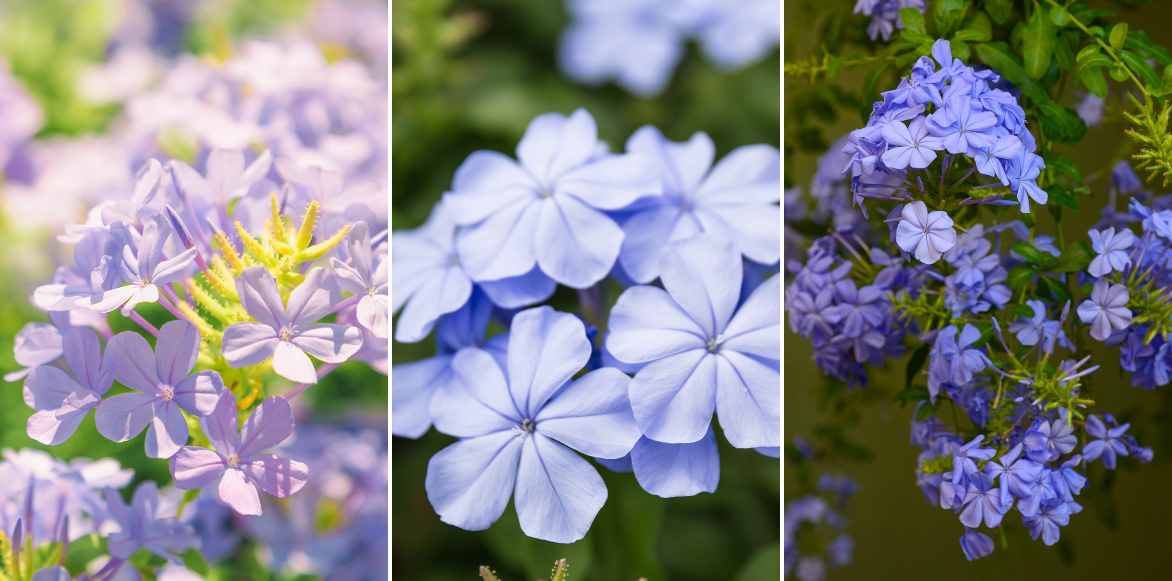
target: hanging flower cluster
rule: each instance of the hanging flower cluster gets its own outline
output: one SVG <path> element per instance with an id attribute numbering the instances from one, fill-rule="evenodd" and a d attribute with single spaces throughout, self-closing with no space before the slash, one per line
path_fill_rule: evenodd
<path id="1" fill-rule="evenodd" d="M 833 231 L 810 242 L 803 262 L 794 265 L 786 297 L 791 330 L 814 343 L 816 364 L 828 376 L 851 385 L 864 385 L 870 370 L 911 351 L 901 401 L 918 402 L 912 424 L 912 443 L 921 450 L 916 467 L 917 483 L 930 503 L 955 514 L 963 529 L 959 545 L 969 560 L 992 554 L 995 545 L 985 530 L 1021 524 L 1034 539 L 1053 546 L 1072 517 L 1083 509 L 1078 496 L 1094 483 L 1091 470 L 1114 470 L 1124 461 L 1148 462 L 1154 454 L 1130 433 L 1131 425 L 1096 407 L 1087 381 L 1098 368 L 1086 352 L 1092 340 L 1119 346 L 1121 366 L 1137 386 L 1152 388 L 1169 383 L 1172 273 L 1172 196 L 1151 197 L 1126 165 L 1116 169 L 1111 203 L 1087 242 L 1066 243 L 1036 233 L 1033 220 L 1014 211 L 1006 220 L 1004 205 L 1030 211 L 1030 202 L 1046 203 L 1047 195 L 1037 182 L 1054 183 L 1058 175 L 1041 175 L 1044 164 L 1013 91 L 991 70 L 977 70 L 952 57 L 947 40 L 932 45 L 934 61 L 922 56 L 898 88 L 884 93 L 866 126 L 851 133 L 842 151 L 849 158 L 840 165 L 863 217 L 830 223 L 813 213 L 792 222 L 795 229 L 805 220 Z M 832 202 L 832 178 L 816 177 L 819 204 Z M 1124 211 L 1116 211 L 1114 198 L 1121 191 L 1133 196 Z M 867 217 L 863 203 L 883 205 L 882 215 Z M 979 184 L 975 175 L 994 179 Z M 1018 201 L 1001 199 L 1012 192 Z"/>
<path id="2" fill-rule="evenodd" d="M 456 172 L 450 189 L 421 229 L 393 233 L 395 340 L 419 342 L 434 332 L 438 355 L 392 368 L 393 434 L 418 438 L 431 427 L 459 439 L 431 459 L 425 480 L 429 500 L 443 521 L 468 530 L 486 529 L 501 516 L 512 496 L 522 530 L 531 537 L 565 543 L 583 538 L 607 497 L 606 486 L 583 454 L 614 470 L 632 471 L 644 490 L 665 498 L 715 491 L 720 475 L 713 415 L 731 445 L 777 456 L 779 443 L 779 215 L 778 150 L 765 144 L 739 147 L 717 162 L 713 142 L 701 132 L 685 142 L 671 142 L 651 126 L 635 131 L 620 154 L 598 139 L 593 117 L 580 109 L 571 115 L 547 114 L 534 118 L 517 148 L 517 159 L 492 151 L 473 152 Z M 578 290 L 579 312 L 569 313 L 538 305 L 552 298 L 559 286 Z M 613 307 L 605 296 L 616 284 L 624 288 Z M 488 337 L 489 324 L 505 329 Z"/>

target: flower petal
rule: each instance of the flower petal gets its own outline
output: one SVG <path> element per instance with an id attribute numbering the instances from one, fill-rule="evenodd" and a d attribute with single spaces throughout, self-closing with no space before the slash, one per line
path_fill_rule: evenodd
<path id="1" fill-rule="evenodd" d="M 517 431 L 502 431 L 478 437 L 460 440 L 436 453 L 429 461 L 425 481 L 425 487 L 429 501 L 443 522 L 468 530 L 484 530 L 494 523 L 504 511 L 512 494 L 517 477 L 523 439 Z"/>
<path id="2" fill-rule="evenodd" d="M 777 361 L 767 364 L 759 360 L 730 351 L 718 354 L 716 403 L 718 419 L 728 441 L 738 448 L 772 447 L 780 445 L 780 375 Z"/>
<path id="3" fill-rule="evenodd" d="M 456 170 L 451 191 L 445 194 L 442 203 L 455 221 L 460 224 L 476 224 L 521 199 L 533 197 L 539 186 L 527 172 L 514 160 L 497 151 L 474 151 Z"/>
<path id="4" fill-rule="evenodd" d="M 140 334 L 128 331 L 117 334 L 108 341 L 107 348 L 115 379 L 130 388 L 150 394 L 156 394 L 160 382 L 158 374 L 155 354 L 145 339 Z"/>
<path id="5" fill-rule="evenodd" d="M 699 235 L 685 241 L 677 243 L 665 254 L 661 268 L 661 278 L 664 286 L 673 299 L 704 331 L 707 337 L 715 337 L 723 331 L 731 318 L 738 302 L 742 277 L 742 264 L 739 253 L 732 242 L 708 235 Z"/>
<path id="6" fill-rule="evenodd" d="M 588 462 L 566 447 L 538 433 L 534 434 L 525 441 L 518 468 L 514 503 L 522 531 L 529 537 L 560 543 L 571 543 L 584 537 L 598 512 L 606 501 L 607 489 L 601 477 Z"/>
<path id="7" fill-rule="evenodd" d="M 97 429 L 104 437 L 116 442 L 125 442 L 141 433 L 154 416 L 154 403 L 157 398 L 153 395 L 138 393 L 128 393 L 112 396 L 102 401 L 97 407 L 95 414 L 95 421 Z"/>
<path id="8" fill-rule="evenodd" d="M 262 514 L 259 494 L 255 484 L 249 480 L 241 469 L 229 468 L 224 471 L 219 482 L 218 493 L 220 500 L 226 504 L 239 514 L 247 516 L 256 516 Z"/>
<path id="9" fill-rule="evenodd" d="M 145 443 L 147 456 L 153 458 L 168 458 L 172 456 L 187 442 L 189 434 L 186 420 L 178 406 L 170 402 L 160 402 L 155 405 L 154 415 L 151 419 Z"/>
<path id="10" fill-rule="evenodd" d="M 617 260 L 623 239 L 623 232 L 611 218 L 574 197 L 561 194 L 537 203 L 540 213 L 533 241 L 533 250 L 542 271 L 561 284 L 575 288 L 586 288 L 596 283 L 608 274 Z"/>
<path id="11" fill-rule="evenodd" d="M 704 330 L 677 304 L 667 292 L 657 287 L 647 286 L 636 286 L 623 292 L 610 314 L 609 331 L 605 346 L 615 358 L 626 363 L 643 363 L 705 346 Z"/>
<path id="12" fill-rule="evenodd" d="M 224 331 L 222 341 L 222 351 L 225 358 L 232 367 L 242 367 L 254 365 L 272 357 L 279 341 L 275 329 L 267 325 L 256 323 L 247 322 L 231 325 Z"/>
<path id="13" fill-rule="evenodd" d="M 288 320 L 295 325 L 306 325 L 316 322 L 328 314 L 332 306 L 329 290 L 323 287 L 323 279 L 326 273 L 325 268 L 317 267 L 310 271 L 305 278 L 290 294 L 287 309 Z"/>
<path id="14" fill-rule="evenodd" d="M 612 459 L 626 455 L 640 438 L 641 434 L 633 416 L 628 398 L 629 377 L 614 368 L 602 368 L 586 374 L 559 392 L 537 414 L 537 431 L 588 456 Z"/>
<path id="15" fill-rule="evenodd" d="M 542 114 L 531 121 L 517 147 L 517 157 L 528 172 L 547 185 L 569 170 L 586 163 L 595 152 L 597 143 L 597 129 L 593 118 L 585 109 L 577 109 L 568 117 L 555 113 Z"/>
<path id="16" fill-rule="evenodd" d="M 444 387 L 436 386 L 431 407 L 431 414 L 437 430 L 458 437 L 478 436 L 502 430 L 509 430 L 520 424 L 523 418 L 518 405 L 513 401 L 503 373 L 492 356 L 485 349 L 467 348 L 459 351 L 452 359 L 453 379 Z"/>
<path id="17" fill-rule="evenodd" d="M 195 326 L 185 320 L 175 320 L 168 322 L 161 327 L 156 343 L 157 349 L 157 375 L 161 382 L 173 386 L 182 381 L 194 367 L 199 350 L 200 336 Z"/>
<path id="18" fill-rule="evenodd" d="M 593 350 L 581 320 L 572 315 L 558 312 L 547 306 L 524 310 L 513 318 L 508 346 L 508 384 L 512 397 L 524 419 L 535 417 L 549 399 L 586 365 Z"/>
<path id="19" fill-rule="evenodd" d="M 717 368 L 715 357 L 700 348 L 668 357 L 651 363 L 639 371 L 629 385 L 630 398 L 634 415 L 640 428 L 646 436 L 665 443 L 688 443 L 697 441 L 706 433 L 716 406 Z"/>
<path id="20" fill-rule="evenodd" d="M 247 312 L 256 320 L 263 324 L 275 329 L 284 326 L 288 321 L 283 303 L 275 280 L 271 274 L 262 267 L 253 267 L 245 270 L 239 277 L 236 282 L 237 291 L 241 302 Z"/>
<path id="21" fill-rule="evenodd" d="M 719 454 L 714 431 L 710 429 L 698 442 L 683 444 L 668 444 L 655 441 L 645 437 L 639 440 L 631 452 L 631 462 L 637 481 L 649 493 L 665 498 L 692 496 L 704 492 L 714 492 L 719 482 L 720 473 Z"/>
<path id="22" fill-rule="evenodd" d="M 258 454 L 274 447 L 281 443 L 292 434 L 294 427 L 293 411 L 287 399 L 277 396 L 273 396 L 264 400 L 253 412 L 246 422 L 241 432 L 241 442 L 238 453 L 242 459 L 253 458 Z"/>
<path id="23" fill-rule="evenodd" d="M 362 334 L 358 327 L 347 325 L 323 324 L 308 327 L 296 334 L 292 339 L 292 343 L 297 347 L 325 363 L 340 363 L 352 357 L 362 346 Z"/>
<path id="24" fill-rule="evenodd" d="M 185 409 L 192 413 L 206 416 L 214 410 L 225 389 L 220 375 L 213 371 L 203 371 L 183 379 L 175 388 L 175 401 Z"/>
<path id="25" fill-rule="evenodd" d="M 772 360 L 780 360 L 780 294 L 781 274 L 775 274 L 756 288 L 741 306 L 722 335 L 721 350 L 731 350 Z"/>
<path id="26" fill-rule="evenodd" d="M 452 356 L 437 356 L 426 359 L 392 366 L 391 408 L 392 412 L 391 427 L 392 434 L 399 437 L 418 438 L 424 434 L 432 424 L 431 407 L 432 397 L 440 384 L 447 385 L 456 378 L 451 368 Z"/>
<path id="27" fill-rule="evenodd" d="M 255 457 L 243 469 L 248 474 L 249 478 L 268 494 L 277 498 L 286 498 L 300 491 L 309 480 L 309 470 L 306 464 L 274 455 L 264 455 L 259 457 Z"/>

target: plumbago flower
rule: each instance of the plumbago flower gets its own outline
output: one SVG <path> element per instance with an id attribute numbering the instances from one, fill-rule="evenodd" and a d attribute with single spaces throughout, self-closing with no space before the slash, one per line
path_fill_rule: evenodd
<path id="1" fill-rule="evenodd" d="M 392 370 L 393 435 L 417 439 L 432 428 L 461 439 L 432 458 L 424 484 L 439 520 L 469 530 L 487 529 L 500 517 L 512 496 L 523 531 L 531 537 L 562 543 L 583 539 L 608 496 L 602 480 L 579 453 L 616 472 L 632 472 L 644 491 L 665 498 L 716 492 L 721 472 L 713 413 L 730 443 L 773 458 L 779 457 L 779 209 L 778 149 L 763 144 L 739 148 L 714 165 L 714 145 L 700 132 L 685 143 L 671 143 L 655 128 L 643 127 L 628 140 L 626 154 L 610 154 L 596 136 L 593 119 L 581 109 L 570 116 L 542 115 L 532 122 L 518 147 L 519 162 L 492 152 L 474 152 L 457 171 L 451 188 L 420 229 L 392 232 L 394 339 L 406 342 L 422 341 L 434 332 L 437 353 L 429 358 L 396 364 Z M 578 290 L 579 312 L 569 314 L 534 305 L 550 299 L 559 283 Z M 640 283 L 609 300 L 609 286 Z"/>
<path id="2" fill-rule="evenodd" d="M 1085 349 L 1094 340 L 1119 350 L 1120 365 L 1136 386 L 1152 389 L 1172 382 L 1172 297 L 1172 196 L 1152 196 L 1128 166 L 1114 168 L 1110 201 L 1098 225 L 1068 243 L 1060 232 L 1043 233 L 1036 220 L 1018 215 L 1047 202 L 1045 186 L 1078 193 L 1083 180 L 1071 178 L 1071 163 L 1035 141 L 1016 92 L 993 70 L 978 70 L 953 57 L 947 41 L 936 41 L 895 89 L 883 93 L 866 126 L 850 133 L 838 157 L 826 156 L 848 175 L 855 206 L 849 218 L 803 215 L 793 228 L 821 227 L 828 235 L 810 240 L 804 256 L 790 266 L 786 302 L 791 330 L 813 343 L 815 364 L 833 381 L 862 387 L 873 369 L 910 350 L 900 402 L 917 402 L 911 424 L 912 443 L 921 450 L 915 466 L 916 481 L 929 504 L 954 513 L 962 553 L 970 560 L 991 556 L 999 529 L 1021 527 L 1044 546 L 1059 543 L 1064 528 L 1082 511 L 1081 492 L 1102 485 L 1102 472 L 1133 462 L 1148 463 L 1155 455 L 1132 435 L 1132 423 L 1114 417 L 1086 393 L 1098 369 Z M 842 209 L 840 185 L 820 167 L 810 186 L 812 201 Z M 825 562 L 810 560 L 809 572 L 825 570 Z M 1115 207 L 1120 193 L 1129 199 L 1125 209 Z M 1048 208 L 1059 223 L 1064 210 Z M 1043 154 L 1059 162 L 1047 169 Z"/>
<path id="3" fill-rule="evenodd" d="M 715 0 L 692 0 L 684 3 L 665 0 L 566 0 L 572 21 L 561 37 L 559 60 L 563 71 L 573 80 L 594 86 L 611 80 L 635 95 L 649 97 L 660 94 L 667 86 L 685 51 L 685 44 L 690 37 L 698 40 L 705 55 L 719 67 L 728 70 L 739 69 L 768 55 L 779 42 L 779 5 L 771 0 L 747 0 L 733 5 Z"/>
<path id="4" fill-rule="evenodd" d="M 302 168 L 301 176 L 315 174 L 327 192 L 343 179 L 338 171 L 320 166 L 315 170 L 268 151 L 212 150 L 200 172 L 175 160 L 145 162 L 129 198 L 109 200 L 90 213 L 85 224 L 68 227 L 62 239 L 74 245 L 73 259 L 33 292 L 33 303 L 49 312 L 50 323 L 32 323 L 22 331 L 16 354 L 28 370 L 8 376 L 24 383 L 25 402 L 36 411 L 28 421 L 28 436 L 50 446 L 67 441 L 92 409 L 98 433 L 114 442 L 126 442 L 145 432 L 146 457 L 169 460 L 173 482 L 182 488 L 212 488 L 208 501 L 245 516 L 263 513 L 258 491 L 283 499 L 295 494 L 312 478 L 304 464 L 267 453 L 294 431 L 291 400 L 352 358 L 386 371 L 388 237 L 365 204 L 359 196 L 342 207 L 317 201 L 306 182 L 288 183 L 276 166 Z M 107 543 L 112 555 L 105 574 L 113 575 L 140 545 L 175 562 L 184 549 L 173 522 L 161 523 L 152 490 L 128 508 L 111 502 L 123 535 Z M 267 182 L 265 196 L 254 185 Z M 162 574 L 152 566 L 144 573 Z"/>

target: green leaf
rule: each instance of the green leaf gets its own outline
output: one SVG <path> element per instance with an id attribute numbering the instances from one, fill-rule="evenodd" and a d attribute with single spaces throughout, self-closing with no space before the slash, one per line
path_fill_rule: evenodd
<path id="1" fill-rule="evenodd" d="M 1008 272 L 1007 283 L 1015 293 L 1023 289 L 1032 279 L 1036 272 L 1031 268 L 1023 265 L 1014 267 Z"/>
<path id="2" fill-rule="evenodd" d="M 1079 68 L 1077 72 L 1077 76 L 1079 80 L 1088 91 L 1100 98 L 1104 98 L 1107 96 L 1108 84 L 1104 75 L 1101 69 L 1093 68 Z"/>
<path id="3" fill-rule="evenodd" d="M 1003 41 L 976 45 L 975 50 L 979 59 L 1017 87 L 1023 95 L 1036 103 L 1047 102 L 1051 100 L 1046 90 L 1029 76 L 1017 58 Z"/>
<path id="4" fill-rule="evenodd" d="M 1048 101 L 1037 104 L 1040 115 L 1040 125 L 1044 134 L 1052 140 L 1064 143 L 1074 143 L 1080 141 L 1086 134 L 1087 126 L 1074 110 L 1057 104 L 1052 101 Z"/>
<path id="5" fill-rule="evenodd" d="M 1004 25 L 1010 22 L 1014 17 L 1014 0 L 985 0 L 984 5 L 987 12 L 994 22 L 1000 25 Z"/>
<path id="6" fill-rule="evenodd" d="M 780 559 L 780 544 L 772 543 L 756 552 L 744 567 L 737 575 L 736 581 L 774 581 L 781 578 L 779 567 Z"/>
<path id="7" fill-rule="evenodd" d="M 1044 276 L 1039 279 L 1041 284 L 1041 290 L 1055 300 L 1057 303 L 1061 304 L 1071 300 L 1072 298 L 1071 294 L 1064 284 L 1049 277 Z"/>
<path id="8" fill-rule="evenodd" d="M 185 567 L 190 570 L 198 574 L 202 577 L 207 577 L 209 569 L 209 565 L 201 552 L 195 549 L 189 549 L 182 554 L 182 559 Z"/>
<path id="9" fill-rule="evenodd" d="M 1053 271 L 1061 273 L 1071 273 L 1080 272 L 1086 269 L 1089 265 L 1093 257 L 1091 250 L 1084 241 L 1071 245 L 1065 249 Z"/>
<path id="10" fill-rule="evenodd" d="M 926 25 L 923 13 L 914 8 L 904 8 L 900 10 L 900 18 L 903 26 L 903 30 L 921 34 L 927 35 Z"/>
<path id="11" fill-rule="evenodd" d="M 972 42 L 984 42 L 989 41 L 992 37 L 992 27 L 989 17 L 983 12 L 976 12 L 969 20 L 965 27 L 960 30 L 953 36 L 953 40 Z"/>
<path id="12" fill-rule="evenodd" d="M 1044 76 L 1049 68 L 1057 39 L 1057 33 L 1051 21 L 1043 14 L 1043 10 L 1035 10 L 1029 21 L 1023 29 L 1022 42 L 1022 50 L 1024 59 L 1025 69 L 1030 78 L 1039 79 Z"/>
<path id="13" fill-rule="evenodd" d="M 909 360 L 905 372 L 905 386 L 911 387 L 916 376 L 923 368 L 927 360 L 929 354 L 930 348 L 929 344 L 924 344 L 915 350 Z"/>
<path id="14" fill-rule="evenodd" d="M 1043 260 L 1043 256 L 1048 256 L 1028 242 L 1024 241 L 1020 241 L 1012 245 L 1012 251 L 1021 256 L 1029 263 L 1036 265 L 1041 264 Z"/>
<path id="15" fill-rule="evenodd" d="M 1138 55 L 1132 52 L 1124 50 L 1120 52 L 1120 57 L 1130 70 L 1138 76 L 1151 91 L 1158 93 L 1162 91 L 1164 87 L 1163 81 L 1160 75 L 1142 58 Z"/>
<path id="16" fill-rule="evenodd" d="M 1069 13 L 1063 6 L 1053 6 L 1050 10 L 1050 19 L 1053 24 L 1058 27 L 1064 27 L 1072 21 Z"/>
<path id="17" fill-rule="evenodd" d="M 936 27 L 937 35 L 941 37 L 947 37 L 963 22 L 968 5 L 968 0 L 934 0 L 931 5 L 932 16 Z"/>
<path id="18" fill-rule="evenodd" d="M 1076 56 L 1076 64 L 1081 68 L 1094 68 L 1111 66 L 1114 62 L 1111 58 L 1103 54 L 1097 44 L 1089 44 L 1080 50 Z"/>
<path id="19" fill-rule="evenodd" d="M 1109 36 L 1109 42 L 1112 47 L 1118 50 L 1123 48 L 1128 36 L 1128 24 L 1125 22 L 1119 22 L 1111 30 Z"/>

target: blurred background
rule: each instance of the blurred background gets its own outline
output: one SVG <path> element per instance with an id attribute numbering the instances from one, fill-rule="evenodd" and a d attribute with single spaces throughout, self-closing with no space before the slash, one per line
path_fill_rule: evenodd
<path id="1" fill-rule="evenodd" d="M 1104 482 L 1104 470 L 1094 470 L 1083 498 L 1085 510 L 1062 529 L 1062 540 L 1051 548 L 1031 539 L 1014 514 L 1007 549 L 999 545 L 991 557 L 967 563 L 958 543 L 963 530 L 953 514 L 929 504 L 915 483 L 917 449 L 910 444 L 911 406 L 903 407 L 893 397 L 903 388 L 906 357 L 890 361 L 884 370 L 872 370 L 867 388 L 851 391 L 829 382 L 815 371 L 810 344 L 785 327 L 784 345 L 785 440 L 792 445 L 796 437 L 825 444 L 833 451 L 805 470 L 785 470 L 786 501 L 809 492 L 809 482 L 822 473 L 846 474 L 860 486 L 843 513 L 855 545 L 852 563 L 828 570 L 827 580 L 946 579 L 953 581 L 995 579 L 1167 579 L 1172 557 L 1165 548 L 1166 492 L 1172 484 L 1172 399 L 1166 389 L 1150 392 L 1133 388 L 1118 366 L 1118 351 L 1092 350 L 1092 363 L 1103 366 L 1088 381 L 1093 398 L 1122 422 L 1130 420 L 1135 437 L 1155 450 L 1155 460 L 1148 466 L 1126 461 Z M 863 67 L 843 72 L 832 82 L 785 78 L 785 188 L 808 188 L 818 159 L 835 140 L 865 123 L 857 111 L 878 96 L 873 94 L 865 103 L 858 98 L 871 69 Z M 1111 167 L 1128 153 L 1119 111 L 1120 95 L 1112 93 L 1101 125 L 1091 127 L 1082 143 L 1058 150 L 1077 163 L 1094 195 L 1079 199 L 1079 212 L 1067 212 L 1060 225 L 1041 212 L 1040 232 L 1053 235 L 1060 226 L 1066 235 L 1084 239 L 1106 201 Z M 847 54 L 860 54 L 870 43 L 865 34 L 867 18 L 851 15 L 855 0 L 790 0 L 785 3 L 785 54 L 788 63 L 819 55 L 824 39 Z M 1172 47 L 1172 2 L 1089 2 L 1095 8 L 1114 8 L 1133 30 L 1145 30 L 1157 44 Z M 1068 88 L 1063 104 L 1076 109 L 1084 94 Z M 1158 195 L 1169 191 L 1150 182 L 1147 189 Z M 787 260 L 804 260 L 804 255 L 787 255 Z"/>
<path id="2" fill-rule="evenodd" d="M 670 140 L 682 141 L 699 130 L 709 133 L 716 145 L 718 158 L 737 146 L 756 143 L 779 145 L 779 59 L 775 49 L 749 65 L 732 71 L 716 66 L 691 41 L 663 92 L 653 97 L 638 97 L 613 84 L 590 86 L 573 82 L 558 66 L 559 39 L 572 18 L 564 3 L 556 0 L 416 0 L 395 2 L 392 11 L 392 140 L 392 225 L 396 230 L 419 227 L 448 186 L 455 169 L 473 150 L 488 149 L 512 154 L 530 119 L 550 110 L 567 114 L 581 106 L 592 112 L 601 137 L 618 150 L 634 130 L 647 123 L 659 127 Z M 616 474 L 599 467 L 609 490 L 608 500 L 585 539 L 571 545 L 549 544 L 523 536 L 511 507 L 488 531 L 473 533 L 442 524 L 427 501 L 423 484 L 428 458 L 454 440 L 433 431 L 419 440 L 393 439 L 392 512 L 394 578 L 416 581 L 473 579 L 479 565 L 491 565 L 504 581 L 547 579 L 555 559 L 568 558 L 571 579 L 622 580 L 771 580 L 779 578 L 778 461 L 747 450 L 733 450 L 721 441 L 721 480 L 717 493 L 665 500 L 642 491 L 631 474 Z M 432 340 L 414 344 L 393 343 L 393 364 L 434 356 Z M 562 288 L 551 302 L 568 309 L 576 301 Z M 767 27 L 776 17 L 759 21 Z"/>
<path id="3" fill-rule="evenodd" d="M 139 113 L 149 100 L 161 96 L 162 109 L 181 113 L 182 83 L 171 76 L 175 69 L 216 71 L 240 55 L 242 47 L 254 40 L 308 48 L 324 71 L 348 62 L 370 88 L 370 134 L 386 137 L 387 5 L 375 0 L 0 0 L 0 217 L 0 372 L 8 374 L 22 368 L 13 358 L 13 340 L 25 322 L 47 322 L 47 317 L 29 304 L 32 289 L 47 282 L 70 248 L 56 239 L 66 225 L 85 222 L 88 209 L 106 199 L 129 199 L 133 176 L 145 150 L 153 157 L 184 159 L 201 168 L 208 144 L 166 123 L 144 118 Z M 385 579 L 388 381 L 381 371 L 360 363 L 341 367 L 297 400 L 299 439 L 287 444 L 288 455 L 301 458 L 333 486 L 266 510 L 266 519 L 226 519 L 219 537 L 224 547 L 208 577 L 214 579 Z M 21 399 L 21 379 L 0 387 L 0 450 L 43 449 L 60 458 L 113 458 L 135 473 L 133 488 L 142 480 L 170 481 L 166 462 L 144 458 L 142 436 L 120 445 L 99 436 L 89 418 L 66 444 L 49 449 L 26 437 L 25 422 L 32 412 Z M 156 324 L 168 318 L 163 312 L 146 313 Z M 114 332 L 130 328 L 125 321 L 114 320 Z M 371 175 L 385 176 L 385 161 Z"/>

